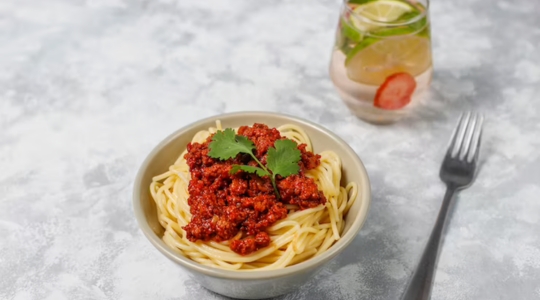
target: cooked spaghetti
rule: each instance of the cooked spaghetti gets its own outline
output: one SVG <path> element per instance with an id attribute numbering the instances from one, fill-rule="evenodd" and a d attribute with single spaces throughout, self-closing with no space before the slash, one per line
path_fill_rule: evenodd
<path id="1" fill-rule="evenodd" d="M 244 189 L 236 193 L 245 197 L 239 202 L 233 202 L 230 191 L 211 197 L 226 209 L 214 208 L 215 203 L 197 202 L 193 194 L 190 200 L 190 188 L 192 192 L 197 182 L 190 183 L 194 171 L 196 178 L 200 176 L 195 166 L 205 166 L 199 157 L 194 157 L 195 147 L 203 148 L 208 144 L 215 133 L 224 130 L 218 120 L 216 126 L 196 133 L 191 142 L 168 171 L 153 178 L 149 189 L 156 204 L 159 222 L 165 230 L 162 241 L 182 255 L 202 264 L 228 270 L 260 270 L 277 269 L 296 264 L 321 254 L 333 245 L 340 237 L 345 226 L 345 217 L 357 196 L 358 190 L 356 183 L 352 182 L 340 187 L 341 175 L 341 160 L 333 151 L 324 151 L 317 155 L 313 154 L 310 140 L 306 133 L 298 126 L 287 124 L 271 130 L 266 125 L 256 124 L 252 127 L 243 126 L 235 131 L 240 135 L 244 134 L 258 145 L 259 154 L 264 154 L 268 148 L 264 140 L 256 140 L 258 132 L 249 131 L 257 126 L 268 129 L 268 134 L 273 133 L 276 139 L 289 139 L 295 142 L 302 153 L 302 160 L 298 163 L 302 166 L 300 174 L 284 178 L 278 176 L 276 188 L 279 192 L 278 197 L 272 196 L 273 190 L 264 195 L 265 205 L 254 203 L 246 204 L 246 200 L 262 198 L 248 197 L 249 190 Z M 271 187 L 270 182 L 266 177 L 262 180 L 255 175 L 240 172 L 235 175 L 235 182 L 252 181 L 257 185 Z M 309 201 L 303 201 L 294 195 L 307 190 L 310 194 Z M 219 223 L 226 217 L 240 219 L 235 223 Z M 242 208 L 240 217 L 228 212 L 227 205 L 233 213 L 237 207 Z M 316 188 L 315 192 L 308 187 L 311 181 Z M 206 164 L 211 166 L 213 160 L 205 158 Z M 250 160 L 239 156 L 233 161 Z M 266 156 L 260 155 L 261 161 L 266 161 Z M 247 184 L 247 189 L 255 186 Z M 269 189 L 260 186 L 260 190 Z M 251 215 L 259 218 L 250 219 Z M 233 185 L 228 177 L 229 185 Z M 211 178 L 221 178 L 217 175 Z"/>

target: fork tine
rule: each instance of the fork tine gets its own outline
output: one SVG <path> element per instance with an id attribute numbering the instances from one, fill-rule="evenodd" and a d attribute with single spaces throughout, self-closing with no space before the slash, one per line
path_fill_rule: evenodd
<path id="1" fill-rule="evenodd" d="M 478 158 L 480 147 L 483 125 L 484 118 L 482 114 L 478 114 L 478 120 L 474 129 L 474 131 L 471 142 L 471 147 L 468 152 L 467 155 L 467 160 L 468 162 L 472 162 Z"/>
<path id="2" fill-rule="evenodd" d="M 451 137 L 447 146 L 447 154 L 451 156 L 455 145 L 458 131 L 459 128 L 464 116 L 464 113 L 462 113 L 459 118 L 457 123 L 452 132 Z"/>
<path id="3" fill-rule="evenodd" d="M 456 140 L 457 132 L 462 119 L 463 119 L 463 113 L 462 113 L 459 118 L 457 123 L 452 132 L 451 137 L 447 146 L 447 153 L 450 155 L 454 147 Z"/>
<path id="4" fill-rule="evenodd" d="M 464 160 L 467 156 L 469 149 L 471 145 L 471 141 L 473 137 L 473 135 L 478 117 L 478 113 L 471 113 L 471 116 L 467 125 L 464 136 L 463 144 L 459 152 L 458 160 Z"/>
<path id="5" fill-rule="evenodd" d="M 456 157 L 458 155 L 459 151 L 462 146 L 463 142 L 464 134 L 468 124 L 470 116 L 470 112 L 467 112 L 462 114 L 459 121 L 457 126 L 456 127 L 456 131 L 455 136 L 453 139 L 453 145 L 450 145 L 449 151 L 451 149 L 452 149 L 450 153 L 451 158 L 452 157 Z"/>

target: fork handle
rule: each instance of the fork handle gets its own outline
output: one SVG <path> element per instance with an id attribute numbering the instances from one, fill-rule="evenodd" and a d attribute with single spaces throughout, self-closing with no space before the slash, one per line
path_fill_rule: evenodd
<path id="1" fill-rule="evenodd" d="M 416 268 L 401 299 L 404 300 L 426 300 L 430 298 L 432 284 L 434 279 L 434 272 L 438 259 L 438 254 L 443 237 L 444 229 L 445 231 L 447 217 L 453 206 L 454 196 L 456 189 L 453 185 L 448 185 L 437 219 L 428 241 L 426 247 Z"/>

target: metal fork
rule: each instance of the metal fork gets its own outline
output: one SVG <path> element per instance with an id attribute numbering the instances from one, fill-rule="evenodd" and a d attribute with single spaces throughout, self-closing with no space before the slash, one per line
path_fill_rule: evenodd
<path id="1" fill-rule="evenodd" d="M 447 224 L 446 220 L 454 204 L 454 195 L 457 191 L 465 188 L 471 185 L 475 176 L 481 140 L 483 119 L 482 115 L 475 113 L 468 112 L 461 115 L 460 119 L 452 135 L 449 146 L 441 167 L 440 174 L 440 178 L 447 186 L 447 190 L 439 213 L 437 219 L 419 263 L 401 299 L 404 300 L 426 300 L 430 298 L 432 284 L 434 277 L 434 272 L 443 235 Z"/>

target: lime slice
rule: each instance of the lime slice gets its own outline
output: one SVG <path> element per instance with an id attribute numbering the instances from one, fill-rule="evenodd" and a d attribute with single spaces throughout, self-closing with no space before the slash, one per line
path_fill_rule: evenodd
<path id="1" fill-rule="evenodd" d="M 395 21 L 404 14 L 413 10 L 413 6 L 407 3 L 402 1 L 392 0 L 381 0 L 373 2 L 369 2 L 365 4 L 357 6 L 354 10 L 354 12 L 371 20 L 379 22 L 391 22 Z"/>
<path id="2" fill-rule="evenodd" d="M 352 11 L 360 16 L 360 18 L 354 15 L 350 17 L 352 24 L 357 28 L 363 31 L 368 31 L 379 26 L 364 20 L 361 17 L 377 22 L 392 22 L 398 20 L 403 15 L 414 10 L 413 6 L 405 2 L 396 0 L 379 0 L 371 2 L 356 6 Z"/>
<path id="3" fill-rule="evenodd" d="M 352 80 L 357 82 L 374 85 L 381 85 L 389 75 L 401 72 L 406 72 L 415 77 L 428 69 L 431 64 L 431 47 L 429 39 L 415 35 L 405 35 L 382 39 L 373 39 L 372 43 L 365 46 L 359 50 L 353 49 L 349 54 L 345 63 L 348 77 Z"/>

